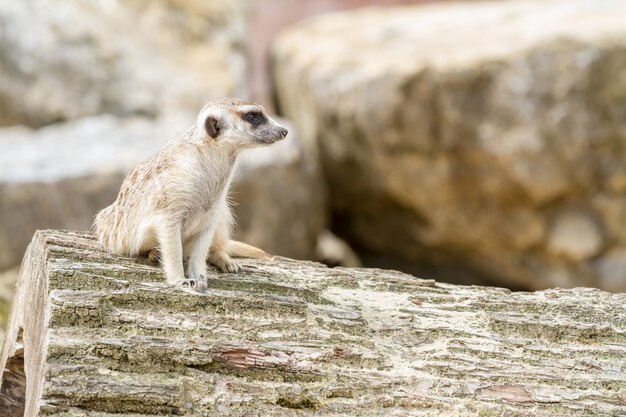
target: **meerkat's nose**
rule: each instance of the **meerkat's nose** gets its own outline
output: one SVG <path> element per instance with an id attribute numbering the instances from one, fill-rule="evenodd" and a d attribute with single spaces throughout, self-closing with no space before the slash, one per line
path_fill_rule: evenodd
<path id="1" fill-rule="evenodd" d="M 288 132 L 288 130 L 284 128 L 283 127 L 280 131 L 281 134 L 284 139 L 287 136 Z"/>

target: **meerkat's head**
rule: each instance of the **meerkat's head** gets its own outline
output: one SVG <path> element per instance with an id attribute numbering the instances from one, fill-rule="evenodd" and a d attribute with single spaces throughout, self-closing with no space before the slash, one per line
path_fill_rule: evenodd
<path id="1" fill-rule="evenodd" d="M 199 134 L 204 136 L 207 140 L 223 144 L 232 145 L 239 148 L 245 148 L 268 145 L 285 138 L 288 134 L 288 130 L 269 117 L 262 106 L 233 98 L 219 99 L 209 101 L 200 112 L 196 124 L 196 128 Z"/>

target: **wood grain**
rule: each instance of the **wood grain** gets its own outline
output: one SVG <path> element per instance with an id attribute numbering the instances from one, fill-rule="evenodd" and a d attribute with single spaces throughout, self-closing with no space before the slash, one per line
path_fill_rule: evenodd
<path id="1" fill-rule="evenodd" d="M 110 256 L 88 232 L 39 231 L 29 247 L 22 268 L 0 369 L 4 371 L 0 404 L 25 404 L 27 416 L 153 416 L 157 415 L 230 416 L 626 416 L 626 295 L 584 288 L 524 293 L 497 288 L 456 286 L 423 280 L 398 272 L 373 269 L 327 268 L 318 264 L 280 258 L 268 262 L 243 261 L 245 272 L 236 274 L 211 273 L 206 294 L 167 286 L 161 270 L 140 260 Z M 16 362 L 23 354 L 26 379 L 25 403 L 18 390 L 12 389 Z"/>

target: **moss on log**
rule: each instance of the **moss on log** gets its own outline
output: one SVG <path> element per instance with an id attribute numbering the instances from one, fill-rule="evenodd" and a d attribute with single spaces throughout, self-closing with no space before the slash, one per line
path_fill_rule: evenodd
<path id="1" fill-rule="evenodd" d="M 139 260 L 113 256 L 103 251 L 88 232 L 38 231 L 25 254 L 0 366 L 0 408 L 7 416 L 152 416 L 156 415 L 223 416 L 583 416 L 626 416 L 626 295 L 583 288 L 517 294 L 501 288 L 453 286 L 420 279 L 398 272 L 373 269 L 329 269 L 319 264 L 282 259 L 265 262 L 243 260 L 243 274 L 211 274 L 206 294 L 167 286 L 161 270 Z"/>

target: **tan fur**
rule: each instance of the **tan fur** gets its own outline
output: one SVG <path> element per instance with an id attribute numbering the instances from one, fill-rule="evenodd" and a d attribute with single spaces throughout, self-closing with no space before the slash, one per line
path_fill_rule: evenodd
<path id="1" fill-rule="evenodd" d="M 232 257 L 248 258 L 263 259 L 268 259 L 272 257 L 264 251 L 260 249 L 245 243 L 237 241 L 231 240 L 227 242 L 225 249 L 228 254 Z"/>
<path id="2" fill-rule="evenodd" d="M 115 202 L 98 213 L 93 224 L 99 240 L 105 248 L 113 253 L 130 256 L 144 255 L 153 258 L 157 249 L 169 283 L 201 287 L 206 279 L 206 265 L 207 255 L 210 262 L 224 272 L 236 272 L 240 269 L 230 256 L 261 258 L 269 256 L 262 250 L 230 239 L 233 219 L 227 199 L 227 194 L 238 153 L 243 149 L 270 144 L 285 137 L 287 131 L 266 115 L 262 107 L 237 99 L 219 99 L 208 102 L 199 114 L 196 123 L 182 136 L 168 143 L 160 153 L 136 166 L 125 179 Z M 261 120 L 249 114 L 259 114 L 264 123 L 256 123 Z M 246 115 L 253 118 L 254 124 L 246 119 Z M 187 265 L 187 278 L 184 272 L 185 260 Z"/>

